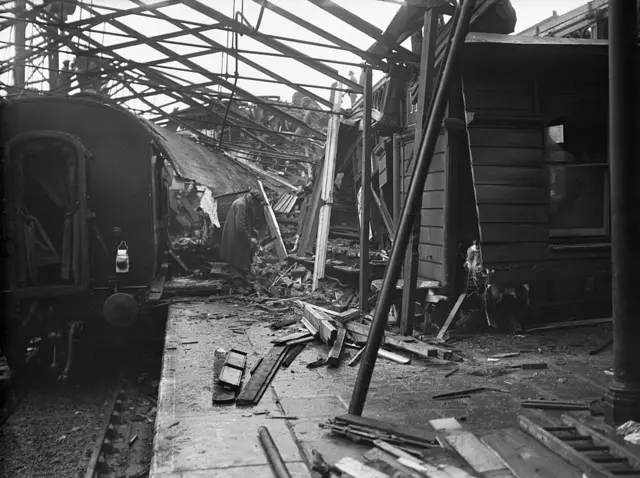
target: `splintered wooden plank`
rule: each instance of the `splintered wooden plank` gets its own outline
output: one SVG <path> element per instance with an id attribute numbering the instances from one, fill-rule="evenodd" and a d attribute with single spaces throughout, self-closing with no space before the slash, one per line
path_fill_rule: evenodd
<path id="1" fill-rule="evenodd" d="M 288 368 L 295 359 L 302 351 L 306 346 L 305 342 L 291 347 L 290 351 L 287 353 L 286 357 L 282 363 L 282 368 Z"/>
<path id="2" fill-rule="evenodd" d="M 350 457 L 344 457 L 334 465 L 335 467 L 342 472 L 354 478 L 390 478 L 386 474 L 378 471 Z"/>
<path id="3" fill-rule="evenodd" d="M 334 418 L 337 422 L 341 422 L 352 425 L 369 428 L 386 432 L 393 435 L 429 444 L 435 443 L 435 434 L 430 430 L 404 425 L 399 425 L 365 417 L 350 414 L 346 414 Z"/>
<path id="4" fill-rule="evenodd" d="M 252 375 L 249 381 L 236 399 L 237 405 L 249 405 L 257 403 L 264 391 L 271 381 L 284 356 L 287 349 L 287 345 L 274 345 L 268 353 L 262 360 Z"/>
<path id="5" fill-rule="evenodd" d="M 403 465 L 398 462 L 395 456 L 378 448 L 373 448 L 364 454 L 364 457 L 366 461 L 372 463 L 380 462 L 385 464 L 394 470 L 409 478 L 423 478 L 424 475 Z"/>
<path id="6" fill-rule="evenodd" d="M 557 477 L 580 478 L 584 475 L 579 469 L 571 465 L 522 431 L 515 429 L 507 429 L 494 432 L 481 438 L 482 442 L 491 448 L 503 461 L 508 468 L 519 478 L 553 478 Z"/>
<path id="7" fill-rule="evenodd" d="M 422 357 L 431 359 L 439 357 L 438 356 L 439 349 L 421 342 L 416 341 L 415 343 L 407 342 L 406 339 L 400 337 L 393 334 L 385 333 L 383 343 L 415 354 Z M 369 326 L 357 323 L 350 322 L 343 324 L 338 324 L 345 328 L 350 332 L 358 334 L 362 336 L 368 337 L 369 331 Z M 443 354 L 446 350 L 442 349 Z"/>
<path id="8" fill-rule="evenodd" d="M 589 478 L 611 478 L 615 476 L 600 464 L 593 461 L 570 445 L 555 436 L 526 417 L 519 415 L 518 420 L 519 427 L 548 448 L 563 458 L 589 475 Z"/>
<path id="9" fill-rule="evenodd" d="M 284 243 L 282 237 L 277 219 L 261 182 L 258 179 L 259 191 L 262 197 L 264 213 L 271 234 L 275 239 L 276 250 L 279 260 L 282 261 L 286 259 L 288 254 Z"/>
<path id="10" fill-rule="evenodd" d="M 283 344 L 303 338 L 311 337 L 313 335 L 308 331 L 302 331 L 304 332 L 299 332 L 290 334 L 286 336 L 273 340 L 272 343 L 279 344 Z"/>
<path id="11" fill-rule="evenodd" d="M 441 436 L 446 445 L 457 452 L 471 467 L 473 470 L 482 476 L 494 478 L 515 478 L 511 472 L 494 452 L 480 441 L 476 436 L 462 427 L 456 419 L 452 418 L 446 418 L 444 419 L 436 419 L 429 422 L 437 434 Z"/>
<path id="12" fill-rule="evenodd" d="M 301 319 L 302 324 L 314 338 L 319 336 L 319 332 L 317 328 L 309 322 L 309 321 L 306 317 Z"/>
<path id="13" fill-rule="evenodd" d="M 321 340 L 331 347 L 337 338 L 337 329 L 329 322 L 330 318 L 325 313 L 305 304 L 304 313 L 305 318 L 318 330 Z"/>
<path id="14" fill-rule="evenodd" d="M 342 351 L 346 334 L 346 329 L 340 329 L 337 333 L 337 337 L 329 354 L 327 358 L 327 363 L 330 367 L 334 367 L 338 365 L 340 360 L 340 356 Z"/>
<path id="15" fill-rule="evenodd" d="M 212 404 L 221 403 L 226 403 L 233 402 L 235 398 L 235 391 L 227 389 L 218 383 L 226 358 L 226 351 L 219 349 L 214 352 L 213 382 Z"/>
<path id="16" fill-rule="evenodd" d="M 444 337 L 447 331 L 458 311 L 463 301 L 466 296 L 466 293 L 461 293 L 453 307 L 444 323 L 439 332 L 435 340 L 444 340 Z"/>

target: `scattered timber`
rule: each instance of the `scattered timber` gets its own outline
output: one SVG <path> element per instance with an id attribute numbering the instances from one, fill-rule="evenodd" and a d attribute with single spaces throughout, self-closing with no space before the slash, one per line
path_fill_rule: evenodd
<path id="1" fill-rule="evenodd" d="M 246 385 L 239 395 L 236 400 L 237 405 L 255 405 L 259 402 L 275 375 L 285 357 L 288 347 L 283 345 L 274 345 L 267 355 L 262 359 Z"/>
<path id="2" fill-rule="evenodd" d="M 323 312 L 315 308 L 303 303 L 304 307 L 303 313 L 308 322 L 317 330 L 322 341 L 331 347 L 337 338 L 337 329 L 330 322 L 329 316 Z"/>
<path id="3" fill-rule="evenodd" d="M 346 335 L 346 329 L 340 329 L 337 333 L 337 337 L 329 354 L 327 358 L 327 364 L 331 367 L 336 367 L 339 363 Z"/>
<path id="4" fill-rule="evenodd" d="M 282 363 L 282 368 L 288 368 L 292 363 L 304 349 L 306 345 L 305 343 L 301 343 L 291 347 L 290 351 L 287 353 L 286 357 Z"/>
<path id="5" fill-rule="evenodd" d="M 227 389 L 221 384 L 218 381 L 226 359 L 226 351 L 219 349 L 214 352 L 213 379 L 213 385 L 212 404 L 229 403 L 235 401 L 235 391 Z"/>
<path id="6" fill-rule="evenodd" d="M 455 450 L 469 465 L 473 470 L 481 476 L 488 476 L 504 478 L 516 478 L 498 456 L 472 433 L 464 429 L 455 418 L 445 418 L 441 419 L 430 420 L 430 424 L 441 439 L 444 447 Z"/>

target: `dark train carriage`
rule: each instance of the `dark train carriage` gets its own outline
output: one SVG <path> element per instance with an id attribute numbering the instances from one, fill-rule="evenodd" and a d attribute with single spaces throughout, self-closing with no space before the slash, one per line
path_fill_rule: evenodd
<path id="1" fill-rule="evenodd" d="M 241 189 L 251 187 L 254 180 L 236 165 L 190 141 L 138 118 L 123 109 L 88 98 L 38 97 L 7 102 L 3 109 L 4 182 L 5 188 L 3 215 L 5 276 L 6 334 L 5 355 L 15 364 L 20 364 L 28 341 L 35 336 L 65 336 L 73 323 L 103 323 L 101 316 L 113 325 L 128 326 L 134 323 L 140 307 L 146 304 L 151 286 L 167 272 L 163 262 L 167 245 L 168 189 L 173 172 L 205 183 L 216 194 L 233 192 L 233 179 Z"/>

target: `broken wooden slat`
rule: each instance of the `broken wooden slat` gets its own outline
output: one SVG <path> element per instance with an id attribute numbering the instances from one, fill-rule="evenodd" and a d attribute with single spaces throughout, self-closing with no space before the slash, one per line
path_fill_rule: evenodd
<path id="1" fill-rule="evenodd" d="M 311 335 L 309 335 L 309 336 L 290 341 L 285 344 L 289 346 L 290 346 L 302 344 L 306 344 L 306 343 L 314 341 L 317 337 L 315 337 Z"/>
<path id="2" fill-rule="evenodd" d="M 217 382 L 219 378 L 226 360 L 226 351 L 219 349 L 214 352 L 213 382 L 212 404 L 221 403 L 229 403 L 234 401 L 235 397 L 235 392 L 227 389 Z"/>
<path id="3" fill-rule="evenodd" d="M 372 468 L 350 457 L 344 457 L 334 465 L 343 473 L 344 473 L 354 478 L 389 478 L 389 476 Z"/>
<path id="4" fill-rule="evenodd" d="M 491 448 L 502 460 L 509 469 L 518 477 L 556 478 L 560 476 L 568 478 L 582 478 L 582 472 L 520 430 L 514 429 L 507 429 L 494 432 L 481 438 L 482 442 Z"/>
<path id="5" fill-rule="evenodd" d="M 472 469 L 482 476 L 500 477 L 507 478 L 515 478 L 509 469 L 503 464 L 501 459 L 490 449 L 485 445 L 472 433 L 462 427 L 456 419 L 452 418 L 446 418 L 444 419 L 436 419 L 429 422 L 437 434 L 442 436 L 442 438 L 448 447 L 454 450 L 470 465 Z"/>
<path id="6" fill-rule="evenodd" d="M 340 357 L 344 343 L 345 338 L 346 334 L 346 329 L 340 329 L 337 333 L 337 337 L 329 354 L 327 358 L 327 364 L 331 367 L 336 367 L 339 363 Z"/>
<path id="7" fill-rule="evenodd" d="M 249 405 L 258 403 L 261 396 L 275 374 L 275 372 L 284 358 L 287 346 L 283 345 L 274 345 L 267 355 L 263 358 L 248 382 L 236 400 L 237 405 Z"/>
<path id="8" fill-rule="evenodd" d="M 519 415 L 518 420 L 519 427 L 555 453 L 559 455 L 567 461 L 582 470 L 583 472 L 588 473 L 590 478 L 613 478 L 614 475 L 607 470 L 600 464 L 594 462 L 565 442 L 553 435 L 548 431 L 533 422 L 526 417 Z"/>
<path id="9" fill-rule="evenodd" d="M 293 346 L 287 354 L 282 364 L 282 368 L 288 368 L 295 359 L 302 351 L 305 347 L 307 343 L 301 343 Z"/>
<path id="10" fill-rule="evenodd" d="M 438 357 L 439 349 L 420 342 L 412 343 L 402 340 L 397 336 L 387 333 L 384 338 L 383 343 L 415 354 L 424 358 L 433 359 Z M 365 336 L 368 336 L 369 331 L 369 327 L 365 325 L 351 322 L 341 325 L 351 332 Z M 446 350 L 441 350 L 442 353 L 447 352 Z"/>
<path id="11" fill-rule="evenodd" d="M 382 349 L 378 349 L 378 357 L 384 358 L 400 364 L 406 365 L 411 364 L 411 359 L 389 351 Z M 363 351 L 365 347 L 360 347 L 348 344 L 346 345 L 347 347 L 358 349 L 359 351 L 357 355 L 359 355 L 361 351 Z"/>
<path id="12" fill-rule="evenodd" d="M 442 327 L 437 335 L 436 340 L 439 341 L 443 341 L 445 335 L 447 331 L 458 311 L 463 301 L 466 296 L 466 293 L 461 293 L 449 314 Z"/>
<path id="13" fill-rule="evenodd" d="M 284 319 L 286 320 L 279 321 L 271 325 L 272 330 L 273 329 L 280 329 L 287 326 L 292 325 L 300 321 L 300 320 L 299 316 L 298 318 L 288 319 Z"/>
<path id="14" fill-rule="evenodd" d="M 338 322 L 343 323 L 344 323 L 357 318 L 360 317 L 360 310 L 358 309 L 353 308 L 348 310 L 347 310 L 338 314 L 338 315 L 333 316 L 333 319 Z"/>
<path id="15" fill-rule="evenodd" d="M 372 463 L 381 462 L 386 464 L 393 469 L 402 473 L 402 476 L 406 476 L 410 478 L 423 478 L 423 475 L 399 463 L 393 455 L 378 448 L 371 448 L 364 456 L 365 460 Z"/>
<path id="16" fill-rule="evenodd" d="M 337 338 L 337 330 L 329 321 L 329 317 L 323 312 L 311 307 L 308 307 L 306 303 L 303 312 L 305 317 L 311 324 L 314 328 L 318 330 L 321 340 L 331 347 Z"/>
<path id="17" fill-rule="evenodd" d="M 334 418 L 337 423 L 343 423 L 381 431 L 391 435 L 404 438 L 431 445 L 435 442 L 435 435 L 429 430 L 420 428 L 420 429 L 410 426 L 390 423 L 374 419 L 350 414 L 346 414 Z"/>
<path id="18" fill-rule="evenodd" d="M 318 329 L 313 325 L 312 324 L 306 317 L 301 319 L 302 324 L 314 337 L 318 337 L 319 333 Z"/>
<path id="19" fill-rule="evenodd" d="M 298 256 L 303 257 L 308 253 L 312 245 L 312 241 L 317 232 L 317 226 L 319 214 L 322 189 L 322 180 L 323 174 L 321 173 L 314 183 L 314 187 L 304 221 L 300 233 L 300 240 L 297 251 Z M 322 170 L 324 170 L 326 162 L 323 162 Z"/>
<path id="20" fill-rule="evenodd" d="M 322 195 L 321 193 L 322 204 L 320 208 L 316 246 L 316 251 L 314 269 L 312 290 L 317 291 L 319 280 L 324 277 L 327 246 L 329 235 L 329 231 L 335 174 L 335 169 L 338 146 L 338 139 L 340 124 L 340 118 L 338 114 L 341 109 L 341 104 L 343 92 L 339 90 L 335 92 L 333 106 L 328 128 L 326 143 L 324 167 L 322 171 Z"/>
<path id="21" fill-rule="evenodd" d="M 589 319 L 555 323 L 545 326 L 531 328 L 526 330 L 527 333 L 537 331 L 552 330 L 565 328 L 569 328 L 581 326 L 587 326 L 603 324 L 608 323 L 612 323 L 612 318 L 604 318 L 602 319 Z"/>
<path id="22" fill-rule="evenodd" d="M 349 361 L 348 365 L 350 366 L 354 366 L 358 363 L 362 356 L 364 352 L 364 347 L 360 349 L 353 358 Z"/>
<path id="23" fill-rule="evenodd" d="M 276 250 L 279 260 L 282 261 L 286 259 L 288 254 L 284 243 L 282 237 L 278 223 L 263 186 L 260 180 L 258 180 L 259 191 L 262 197 L 264 211 L 266 220 L 271 234 L 275 239 Z"/>
<path id="24" fill-rule="evenodd" d="M 273 340 L 272 343 L 277 344 L 283 344 L 303 338 L 306 338 L 312 336 L 309 331 L 302 331 L 304 332 L 299 332 L 293 333 L 283 337 Z"/>

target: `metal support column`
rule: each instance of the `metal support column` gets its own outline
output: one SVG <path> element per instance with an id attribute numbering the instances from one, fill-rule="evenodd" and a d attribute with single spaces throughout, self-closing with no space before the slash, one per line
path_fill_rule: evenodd
<path id="1" fill-rule="evenodd" d="M 397 230 L 400 221 L 402 194 L 402 183 L 403 179 L 402 164 L 402 144 L 401 135 L 394 133 L 393 138 L 393 210 L 394 230 Z"/>
<path id="2" fill-rule="evenodd" d="M 26 24 L 24 17 L 26 10 L 26 0 L 15 0 L 15 16 L 19 19 L 15 24 L 15 49 L 14 72 L 14 85 L 19 88 L 23 88 L 25 84 L 25 60 Z"/>
<path id="3" fill-rule="evenodd" d="M 368 64 L 364 70 L 365 76 L 362 127 L 363 132 L 362 139 L 363 143 L 361 165 L 361 180 L 362 196 L 360 228 L 360 268 L 359 285 L 360 311 L 364 313 L 369 311 L 370 264 L 369 261 L 369 242 L 370 220 L 371 196 L 371 164 L 372 144 L 373 140 L 371 123 L 372 93 L 372 69 Z"/>
<path id="4" fill-rule="evenodd" d="M 369 333 L 355 385 L 349 409 L 350 414 L 361 415 L 364 407 L 375 364 L 377 354 L 383 338 L 392 301 L 392 294 L 401 271 L 403 259 L 413 225 L 413 218 L 420 208 L 423 190 L 449 96 L 449 89 L 454 76 L 455 61 L 462 46 L 476 2 L 476 0 L 465 0 L 461 7 L 460 18 L 454 31 L 449 53 L 446 57 L 441 79 L 434 99 L 432 113 L 429 117 L 424 139 L 421 143 L 414 173 L 411 179 L 399 226 L 383 282 L 373 321 Z"/>
<path id="5" fill-rule="evenodd" d="M 638 101 L 639 59 L 637 42 L 638 28 L 638 14 L 636 4 L 627 0 L 610 0 L 609 5 L 609 145 L 611 189 L 612 294 L 614 326 L 614 377 L 605 396 L 605 418 L 609 424 L 618 424 L 631 420 L 640 421 L 640 348 L 637 343 L 640 336 L 640 302 L 637 298 L 637 272 L 640 267 L 640 230 L 637 215 L 638 194 L 637 179 L 640 173 L 640 149 L 638 145 Z"/>

